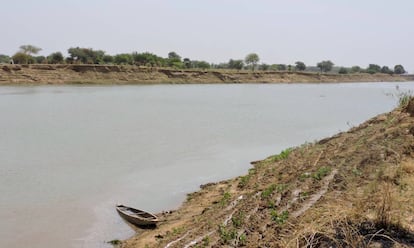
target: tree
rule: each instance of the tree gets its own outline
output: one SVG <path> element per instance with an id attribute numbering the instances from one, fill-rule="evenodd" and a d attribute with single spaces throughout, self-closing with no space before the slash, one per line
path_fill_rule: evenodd
<path id="1" fill-rule="evenodd" d="M 348 74 L 348 69 L 344 67 L 340 67 L 338 73 L 341 74 Z"/>
<path id="2" fill-rule="evenodd" d="M 40 48 L 32 45 L 23 45 L 21 46 L 20 47 L 20 52 L 21 52 L 28 55 L 36 54 L 43 49 Z"/>
<path id="3" fill-rule="evenodd" d="M 325 61 L 322 61 L 317 64 L 317 67 L 320 68 L 321 72 L 328 72 L 332 70 L 334 63 L 333 63 L 329 60 Z"/>
<path id="4" fill-rule="evenodd" d="M 11 57 L 8 56 L 3 54 L 0 54 L 0 63 L 10 63 Z"/>
<path id="5" fill-rule="evenodd" d="M 133 60 L 132 56 L 131 54 L 127 54 L 123 53 L 125 54 L 118 54 L 114 56 L 114 63 L 119 65 L 124 64 L 132 64 Z"/>
<path id="6" fill-rule="evenodd" d="M 361 71 L 361 67 L 359 66 L 352 66 L 351 68 L 351 72 L 354 73 L 362 72 Z"/>
<path id="7" fill-rule="evenodd" d="M 50 54 L 47 58 L 49 63 L 54 64 L 59 64 L 63 63 L 64 59 L 64 58 L 61 52 L 57 52 Z"/>
<path id="8" fill-rule="evenodd" d="M 260 59 L 259 60 L 259 56 L 255 53 L 252 53 L 248 54 L 245 58 L 245 62 L 247 65 L 251 65 L 252 69 L 253 70 L 254 70 L 256 66 Z"/>
<path id="9" fill-rule="evenodd" d="M 205 69 L 209 69 L 211 66 L 208 62 L 204 61 L 191 61 L 192 67 L 195 68 Z"/>
<path id="10" fill-rule="evenodd" d="M 34 56 L 33 58 L 35 62 L 35 63 L 40 64 L 47 63 L 47 60 L 45 56 Z"/>
<path id="11" fill-rule="evenodd" d="M 132 54 L 132 57 L 135 64 L 145 66 L 162 66 L 164 63 L 164 59 L 154 54 L 148 52 L 140 53 L 136 53 L 136 52 Z"/>
<path id="12" fill-rule="evenodd" d="M 183 68 L 184 66 L 184 65 L 181 60 L 181 56 L 179 56 L 175 51 L 174 53 L 173 51 L 168 53 L 167 65 L 171 67 L 178 68 Z"/>
<path id="13" fill-rule="evenodd" d="M 181 56 L 179 56 L 176 52 L 172 51 L 173 52 L 169 52 L 168 55 L 168 59 L 173 59 L 179 61 L 181 61 Z"/>
<path id="14" fill-rule="evenodd" d="M 383 66 L 380 71 L 382 73 L 389 74 L 393 74 L 393 71 L 387 66 Z"/>
<path id="15" fill-rule="evenodd" d="M 270 69 L 270 65 L 263 63 L 259 65 L 259 70 L 266 71 Z"/>
<path id="16" fill-rule="evenodd" d="M 235 69 L 240 70 L 244 67 L 244 63 L 243 60 L 236 60 L 230 59 L 228 63 L 228 68 L 231 69 Z"/>
<path id="17" fill-rule="evenodd" d="M 102 59 L 105 64 L 109 64 L 113 63 L 114 59 L 114 57 L 110 55 L 104 55 Z"/>
<path id="18" fill-rule="evenodd" d="M 277 70 L 282 71 L 286 71 L 287 69 L 287 65 L 283 64 L 278 64 L 277 66 Z"/>
<path id="19" fill-rule="evenodd" d="M 69 61 L 76 62 L 80 62 L 86 64 L 99 64 L 103 62 L 103 58 L 105 54 L 105 52 L 101 50 L 94 50 L 90 48 L 81 48 L 77 47 L 75 48 L 70 48 L 69 47 L 68 52 L 70 56 Z"/>
<path id="20" fill-rule="evenodd" d="M 230 68 L 228 63 L 218 63 L 220 64 L 216 64 L 212 67 L 214 68 L 221 69 L 228 69 Z"/>
<path id="21" fill-rule="evenodd" d="M 12 56 L 13 62 L 16 64 L 30 64 L 35 62 L 34 58 L 31 56 L 22 52 L 18 52 Z"/>
<path id="22" fill-rule="evenodd" d="M 395 65 L 394 68 L 394 73 L 397 74 L 402 74 L 406 73 L 406 72 L 403 66 L 399 64 L 400 65 Z"/>
<path id="23" fill-rule="evenodd" d="M 379 65 L 375 64 L 369 64 L 369 65 L 366 70 L 367 73 L 373 74 L 381 72 L 381 67 Z"/>
<path id="24" fill-rule="evenodd" d="M 183 61 L 184 67 L 188 69 L 189 68 L 195 67 L 194 66 L 189 58 L 184 58 Z"/>
<path id="25" fill-rule="evenodd" d="M 306 69 L 306 65 L 302 62 L 300 61 L 295 62 L 296 65 L 295 68 L 297 71 L 304 71 Z"/>

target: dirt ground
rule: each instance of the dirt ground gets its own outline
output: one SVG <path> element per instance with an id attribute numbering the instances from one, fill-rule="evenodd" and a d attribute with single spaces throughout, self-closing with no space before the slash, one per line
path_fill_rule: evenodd
<path id="1" fill-rule="evenodd" d="M 184 84 L 197 83 L 195 84 L 212 83 L 311 83 L 334 82 L 378 82 L 387 81 L 389 82 L 414 80 L 411 78 L 398 75 L 360 73 L 352 74 L 326 74 L 306 72 L 270 71 L 253 71 L 219 70 L 198 70 L 196 69 L 180 70 L 169 68 L 160 68 L 129 66 L 105 65 L 77 65 L 73 64 L 61 65 L 36 64 L 32 65 L 10 65 L 4 64 L 0 66 L 0 85 L 37 85 L 52 84 L 56 85 L 63 84 L 150 84 Z"/>
<path id="2" fill-rule="evenodd" d="M 226 181 L 202 185 L 200 191 L 188 195 L 187 200 L 179 209 L 171 212 L 158 214 L 162 222 L 154 229 L 137 229 L 137 234 L 130 239 L 122 242 L 118 246 L 123 248 L 142 247 L 414 247 L 414 99 L 407 106 L 401 107 L 389 113 L 380 115 L 350 130 L 322 140 L 289 149 L 261 161 L 253 162 L 253 166 L 246 175 Z"/>

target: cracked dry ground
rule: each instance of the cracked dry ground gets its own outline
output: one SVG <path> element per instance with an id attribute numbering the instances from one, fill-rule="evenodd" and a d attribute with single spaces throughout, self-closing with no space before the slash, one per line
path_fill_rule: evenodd
<path id="1" fill-rule="evenodd" d="M 397 109 L 389 113 L 380 115 L 351 130 L 317 142 L 286 150 L 279 154 L 257 162 L 253 162 L 254 166 L 245 176 L 222 182 L 203 185 L 200 191 L 188 195 L 187 200 L 177 211 L 160 214 L 162 221 L 157 228 L 150 230 L 137 229 L 137 236 L 121 243 L 120 247 L 292 247 L 414 247 L 414 116 L 414 99 L 406 107 Z"/>

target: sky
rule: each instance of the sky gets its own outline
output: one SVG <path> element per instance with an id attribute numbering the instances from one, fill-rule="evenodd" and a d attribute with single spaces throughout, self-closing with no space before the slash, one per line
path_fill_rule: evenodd
<path id="1" fill-rule="evenodd" d="M 414 0 L 408 0 L 238 0 L 59 0 L 0 0 L 0 10 L 2 18 L 0 41 L 0 54 L 14 55 L 21 45 L 31 44 L 42 48 L 40 55 L 48 55 L 53 52 L 60 51 L 66 54 L 68 48 L 77 46 L 103 50 L 108 54 L 139 52 L 151 52 L 166 58 L 169 51 L 174 51 L 184 58 L 187 57 L 193 60 L 204 60 L 214 63 L 226 62 L 230 59 L 244 59 L 247 54 L 253 52 L 258 54 L 261 62 L 271 64 L 293 64 L 297 61 L 302 61 L 307 65 L 314 65 L 323 60 L 331 60 L 335 65 L 342 66 L 358 65 L 364 68 L 371 64 L 393 67 L 397 64 L 402 64 L 408 72 L 414 73 Z"/>

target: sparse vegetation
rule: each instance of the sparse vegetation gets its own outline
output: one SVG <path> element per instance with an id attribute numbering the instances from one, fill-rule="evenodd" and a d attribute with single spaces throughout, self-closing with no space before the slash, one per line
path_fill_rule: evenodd
<path id="1" fill-rule="evenodd" d="M 290 148 L 288 148 L 284 150 L 280 153 L 279 154 L 268 157 L 265 161 L 274 162 L 275 162 L 286 159 L 292 151 L 294 149 Z"/>
<path id="2" fill-rule="evenodd" d="M 299 180 L 302 181 L 303 181 L 307 178 L 310 178 L 312 174 L 308 172 L 304 172 L 306 173 L 302 173 L 299 177 Z"/>
<path id="3" fill-rule="evenodd" d="M 210 242 L 210 240 L 209 236 L 207 236 L 203 238 L 202 241 L 203 246 L 209 246 Z"/>
<path id="4" fill-rule="evenodd" d="M 242 233 L 239 238 L 239 245 L 243 246 L 246 245 L 247 238 L 245 234 L 243 233 Z"/>
<path id="5" fill-rule="evenodd" d="M 236 239 L 237 237 L 237 231 L 234 229 L 229 229 L 225 226 L 224 225 L 220 225 L 218 229 L 218 232 L 220 236 L 220 238 L 223 244 L 230 244 L 232 240 Z"/>
<path id="6" fill-rule="evenodd" d="M 287 211 L 286 210 L 281 213 L 279 213 L 275 210 L 271 210 L 270 215 L 271 213 L 271 219 L 279 225 L 281 225 L 285 223 L 289 217 L 289 212 Z"/>
<path id="7" fill-rule="evenodd" d="M 403 92 L 399 93 L 399 107 L 403 108 L 407 106 L 409 101 L 412 96 L 412 94 L 409 90 L 409 92 Z"/>
<path id="8" fill-rule="evenodd" d="M 230 192 L 225 192 L 222 197 L 220 201 L 219 202 L 220 205 L 223 206 L 227 205 L 229 202 L 231 198 L 231 196 Z"/>
<path id="9" fill-rule="evenodd" d="M 247 186 L 248 183 L 250 179 L 250 174 L 244 176 L 243 175 L 240 179 L 238 186 L 240 188 L 245 188 L 243 187 Z"/>
<path id="10" fill-rule="evenodd" d="M 331 170 L 329 167 L 323 166 L 324 167 L 320 167 L 316 172 L 312 174 L 312 178 L 317 179 L 315 180 L 320 180 L 329 174 Z"/>
<path id="11" fill-rule="evenodd" d="M 244 218 L 245 216 L 244 212 L 239 212 L 237 215 L 233 216 L 231 220 L 232 220 L 232 223 L 235 228 L 240 228 L 244 223 Z"/>
<path id="12" fill-rule="evenodd" d="M 165 247 L 168 242 L 177 241 L 176 247 L 184 247 L 195 242 L 194 247 L 246 246 L 251 247 L 356 247 L 368 248 L 375 247 L 411 247 L 414 243 L 414 231 L 412 227 L 412 221 L 414 201 L 413 195 L 414 169 L 413 149 L 414 137 L 414 118 L 407 114 L 409 107 L 397 109 L 385 115 L 381 115 L 346 132 L 307 146 L 297 148 L 275 164 L 266 160 L 254 163 L 255 167 L 249 174 L 248 187 L 241 189 L 237 187 L 242 179 L 225 181 L 203 189 L 202 193 L 196 194 L 191 202 L 185 203 L 182 210 L 168 219 L 165 223 L 167 231 L 168 223 L 180 225 L 191 231 L 169 236 L 161 241 L 155 241 L 155 247 Z M 211 207 L 213 201 L 221 204 L 226 208 Z M 202 211 L 209 207 L 215 211 Z M 232 198 L 241 200 L 235 200 L 229 204 Z"/>
<path id="13" fill-rule="evenodd" d="M 106 242 L 114 246 L 117 246 L 121 244 L 121 241 L 117 239 L 116 239 Z"/>

